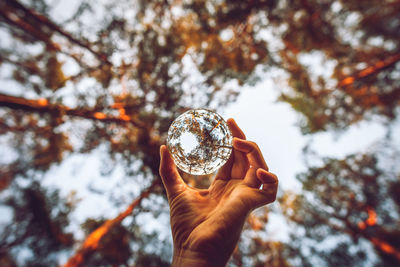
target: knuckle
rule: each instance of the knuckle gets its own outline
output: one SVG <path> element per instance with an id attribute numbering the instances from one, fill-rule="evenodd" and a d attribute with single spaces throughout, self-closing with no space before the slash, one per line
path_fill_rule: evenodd
<path id="1" fill-rule="evenodd" d="M 271 203 L 276 201 L 277 195 L 276 193 L 270 196 L 272 197 L 270 198 L 271 202 Z"/>
<path id="2" fill-rule="evenodd" d="M 259 146 L 257 145 L 258 144 L 253 141 L 248 141 L 249 145 L 251 145 L 252 148 L 256 150 L 259 150 Z"/>
<path id="3" fill-rule="evenodd" d="M 275 173 L 270 173 L 271 177 L 276 181 L 277 184 L 279 180 L 277 176 L 278 175 L 273 174 Z"/>

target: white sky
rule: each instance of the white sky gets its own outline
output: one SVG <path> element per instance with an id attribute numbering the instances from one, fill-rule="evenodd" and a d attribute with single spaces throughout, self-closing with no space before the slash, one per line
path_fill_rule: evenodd
<path id="1" fill-rule="evenodd" d="M 295 178 L 296 174 L 305 170 L 304 157 L 302 153 L 302 149 L 306 144 L 310 137 L 302 135 L 299 128 L 296 124 L 300 115 L 293 110 L 288 103 L 277 102 L 278 92 L 272 80 L 266 79 L 255 86 L 251 88 L 245 88 L 240 95 L 237 102 L 231 104 L 220 111 L 225 119 L 233 117 L 246 135 L 248 140 L 256 141 L 263 153 L 271 172 L 276 173 L 280 180 L 280 187 L 285 190 L 292 190 L 299 191 L 300 185 Z M 348 154 L 359 152 L 367 149 L 368 146 L 381 139 L 384 135 L 386 131 L 382 125 L 377 123 L 372 123 L 364 122 L 350 127 L 340 135 L 336 135 L 328 132 L 315 134 L 311 148 L 322 156 L 343 157 Z"/>

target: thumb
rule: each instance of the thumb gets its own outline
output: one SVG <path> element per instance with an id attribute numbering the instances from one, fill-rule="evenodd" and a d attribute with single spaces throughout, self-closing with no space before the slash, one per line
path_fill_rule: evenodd
<path id="1" fill-rule="evenodd" d="M 166 146 L 162 145 L 160 148 L 160 156 L 161 158 L 159 172 L 163 183 L 166 190 L 167 194 L 169 200 L 181 192 L 185 189 L 186 185 L 182 179 L 177 169 L 173 159 Z"/>

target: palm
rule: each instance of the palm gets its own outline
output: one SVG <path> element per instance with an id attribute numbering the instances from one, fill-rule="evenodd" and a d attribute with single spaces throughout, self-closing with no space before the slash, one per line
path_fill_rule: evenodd
<path id="1" fill-rule="evenodd" d="M 250 189 L 243 182 L 243 180 L 235 179 L 226 181 L 222 180 L 218 180 L 207 190 L 198 190 L 189 188 L 174 198 L 171 202 L 171 224 L 173 237 L 175 243 L 180 244 L 184 247 L 197 251 L 210 250 L 209 243 L 216 247 L 221 247 L 230 248 L 238 238 L 247 214 L 250 209 L 249 204 L 244 199 Z"/>

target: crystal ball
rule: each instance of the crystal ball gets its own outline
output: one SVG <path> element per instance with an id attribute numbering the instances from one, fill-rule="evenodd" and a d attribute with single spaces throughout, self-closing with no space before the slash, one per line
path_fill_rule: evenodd
<path id="1" fill-rule="evenodd" d="M 205 175 L 213 173 L 227 162 L 230 156 L 232 149 L 232 134 L 225 120 L 218 113 L 203 109 L 196 109 L 187 111 L 174 120 L 168 131 L 167 146 L 178 168 L 187 173 L 194 175 Z"/>

